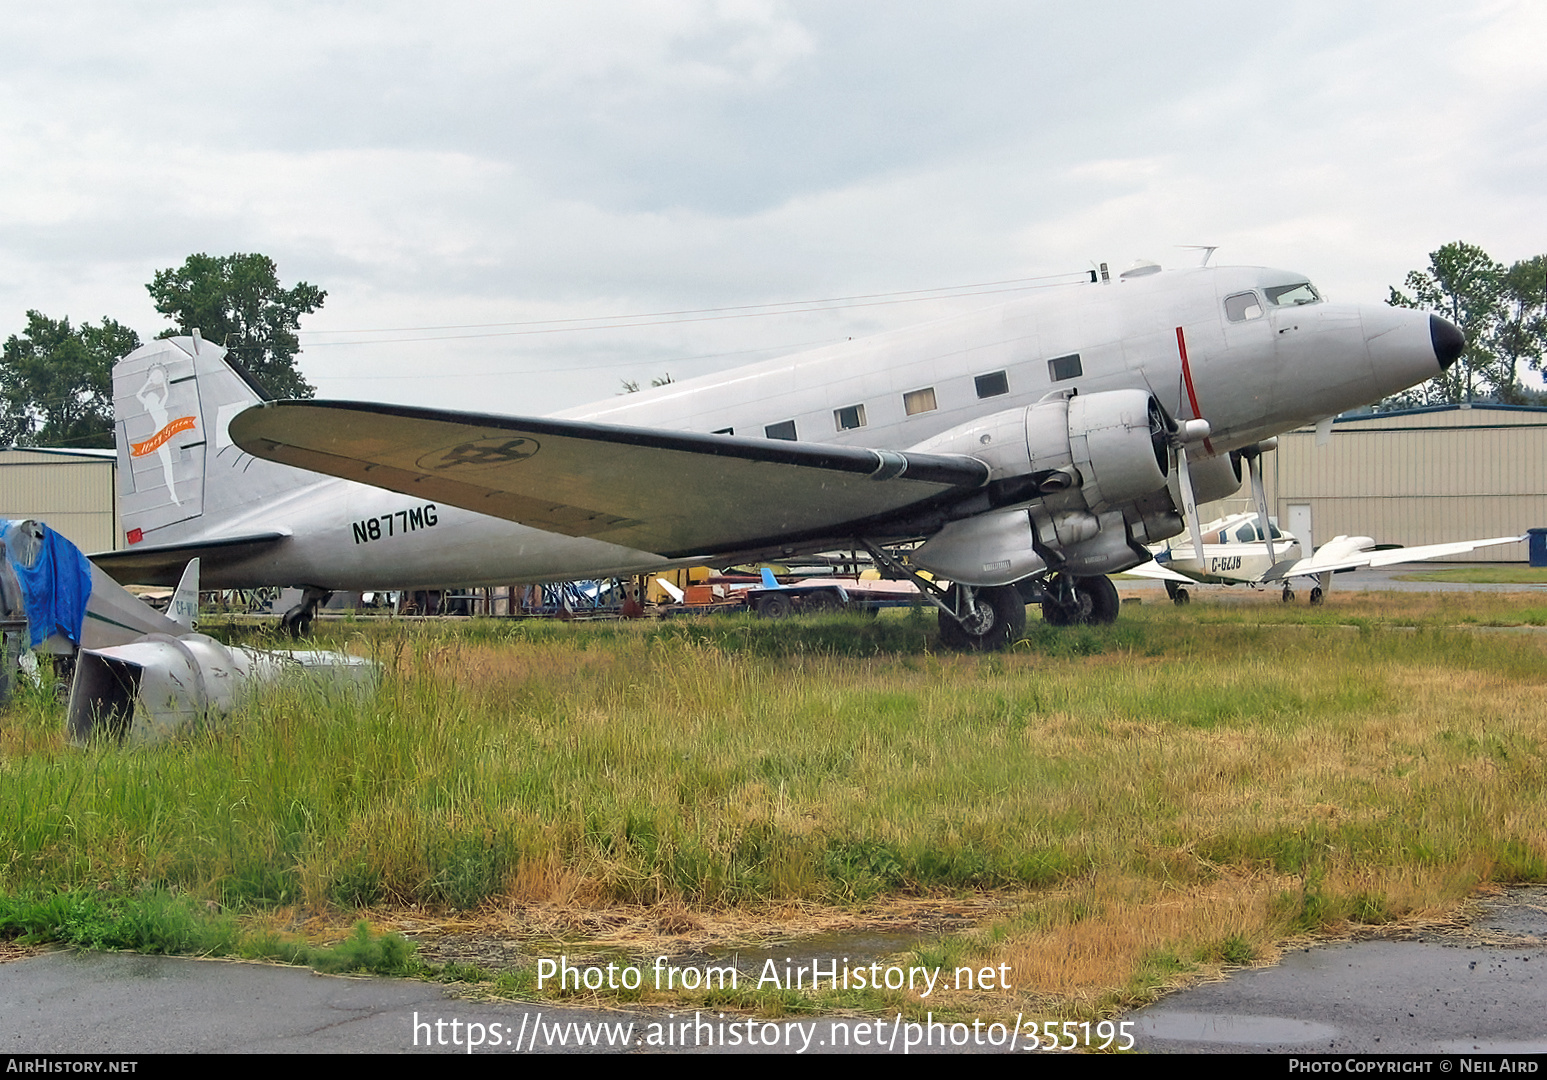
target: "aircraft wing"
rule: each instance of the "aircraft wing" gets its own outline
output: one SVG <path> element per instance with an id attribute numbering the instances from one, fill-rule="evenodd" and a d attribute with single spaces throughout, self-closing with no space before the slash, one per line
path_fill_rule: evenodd
<path id="1" fill-rule="evenodd" d="M 1124 574 L 1192 585 L 1199 583 L 1195 580 L 1162 566 L 1153 559 L 1140 566 L 1123 571 Z"/>
<path id="2" fill-rule="evenodd" d="M 197 558 L 218 562 L 224 559 L 242 558 L 265 550 L 283 541 L 290 535 L 287 530 L 206 539 L 174 544 L 133 546 L 125 549 L 90 554 L 87 558 L 119 583 L 174 586 L 190 560 Z"/>
<path id="3" fill-rule="evenodd" d="M 985 485 L 989 467 L 974 458 L 616 426 L 569 420 L 517 418 L 367 403 L 286 401 L 254 406 L 231 420 L 229 432 L 236 445 L 258 457 L 455 506 L 564 535 L 593 538 L 672 558 L 739 552 L 819 540 L 882 534 Z"/>
<path id="4" fill-rule="evenodd" d="M 1428 560 L 1467 553 L 1482 547 L 1526 541 L 1527 536 L 1511 536 L 1400 548 L 1375 549 L 1349 554 L 1345 551 L 1324 559 L 1317 554 L 1309 558 L 1277 564 L 1264 575 L 1263 581 L 1276 581 L 1291 577 L 1312 576 L 1323 573 L 1367 567 L 1374 568 Z M 1343 538 L 1339 537 L 1326 546 L 1331 547 Z"/>

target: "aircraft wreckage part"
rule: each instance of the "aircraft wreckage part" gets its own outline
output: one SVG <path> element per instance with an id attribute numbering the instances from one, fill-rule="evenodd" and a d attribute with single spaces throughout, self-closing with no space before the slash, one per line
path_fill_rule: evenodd
<path id="1" fill-rule="evenodd" d="M 68 725 L 71 738 L 81 744 L 101 735 L 127 744 L 149 744 L 168 739 L 203 719 L 225 715 L 257 688 L 290 679 L 313 682 L 324 689 L 362 690 L 374 686 L 380 672 L 375 662 L 339 653 L 315 651 L 273 652 L 226 646 L 203 634 L 187 634 L 180 637 L 153 633 L 133 644 L 80 651 L 68 707 Z"/>

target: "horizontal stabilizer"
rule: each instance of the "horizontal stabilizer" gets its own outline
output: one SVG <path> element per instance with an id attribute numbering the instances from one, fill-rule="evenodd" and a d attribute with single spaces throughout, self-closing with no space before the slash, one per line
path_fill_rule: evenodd
<path id="1" fill-rule="evenodd" d="M 151 546 L 139 546 L 121 550 L 95 553 L 87 556 L 95 565 L 122 584 L 176 586 L 189 561 L 193 559 L 214 559 L 228 562 L 265 551 L 288 538 L 289 533 L 284 530 L 238 536 L 213 538 L 182 543 Z"/>

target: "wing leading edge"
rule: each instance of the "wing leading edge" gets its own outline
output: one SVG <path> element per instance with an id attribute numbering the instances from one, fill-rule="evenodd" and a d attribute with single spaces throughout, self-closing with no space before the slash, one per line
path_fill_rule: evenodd
<path id="1" fill-rule="evenodd" d="M 455 506 L 566 536 L 590 537 L 671 558 L 750 551 L 787 544 L 875 535 L 987 484 L 990 469 L 976 458 L 615 426 L 568 420 L 532 419 L 351 402 L 286 401 L 255 406 L 232 419 L 229 433 L 238 446 L 258 457 Z"/>

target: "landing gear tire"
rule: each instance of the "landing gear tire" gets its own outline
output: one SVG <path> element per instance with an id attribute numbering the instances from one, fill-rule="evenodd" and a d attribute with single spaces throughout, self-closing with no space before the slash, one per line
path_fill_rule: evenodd
<path id="1" fill-rule="evenodd" d="M 943 611 L 939 613 L 940 642 L 950 648 L 961 651 L 986 652 L 1002 650 L 1023 636 L 1026 623 L 1026 606 L 1018 590 L 1012 585 L 981 588 L 975 591 L 975 613 L 965 621 L 957 620 Z"/>
<path id="2" fill-rule="evenodd" d="M 291 608 L 282 618 L 281 625 L 283 633 L 294 639 L 304 638 L 309 635 L 315 612 L 315 603 L 305 603 Z"/>
<path id="3" fill-rule="evenodd" d="M 1120 608 L 1120 601 L 1115 585 L 1105 576 L 1073 578 L 1061 575 L 1051 583 L 1053 599 L 1044 602 L 1042 606 L 1043 620 L 1053 626 L 1088 625 L 1107 625 L 1116 621 Z"/>
<path id="4" fill-rule="evenodd" d="M 1295 594 L 1292 589 L 1287 586 L 1284 587 L 1282 594 L 1282 602 L 1287 603 L 1291 603 L 1295 598 Z"/>
<path id="5" fill-rule="evenodd" d="M 774 594 L 765 596 L 758 601 L 756 610 L 759 617 L 769 619 L 782 619 L 788 617 L 791 613 L 791 604 L 788 597 L 781 595 Z"/>
<path id="6" fill-rule="evenodd" d="M 1167 582 L 1166 585 L 1168 596 L 1176 606 L 1183 606 L 1190 603 L 1190 594 L 1186 588 L 1174 582 Z"/>
<path id="7" fill-rule="evenodd" d="M 1319 605 L 1323 603 L 1324 599 L 1324 594 L 1323 589 L 1319 586 L 1313 587 L 1309 595 L 1309 603 L 1312 605 Z"/>

